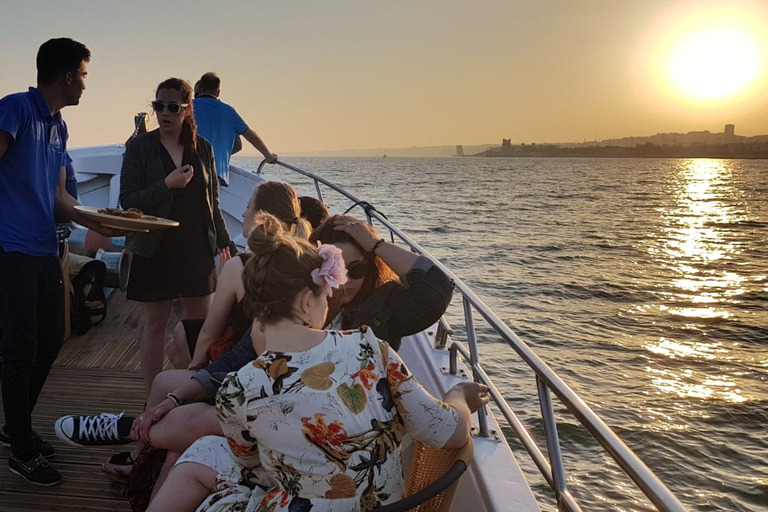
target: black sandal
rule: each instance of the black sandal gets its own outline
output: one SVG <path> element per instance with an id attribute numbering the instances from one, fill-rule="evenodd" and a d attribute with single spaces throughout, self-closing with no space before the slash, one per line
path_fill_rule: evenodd
<path id="1" fill-rule="evenodd" d="M 123 451 L 118 453 L 111 456 L 108 462 L 115 465 L 133 465 L 135 461 L 131 456 L 131 452 L 127 451 Z"/>

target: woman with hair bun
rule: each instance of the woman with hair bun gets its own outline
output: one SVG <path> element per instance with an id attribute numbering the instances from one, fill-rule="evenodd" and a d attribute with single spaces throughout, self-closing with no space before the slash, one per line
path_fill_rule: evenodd
<path id="1" fill-rule="evenodd" d="M 148 510 L 195 510 L 207 511 L 240 510 L 303 510 L 334 511 L 369 510 L 401 499 L 405 493 L 399 445 L 405 433 L 432 447 L 458 448 L 468 440 L 471 414 L 489 401 L 488 388 L 481 384 L 465 382 L 450 389 L 442 402 L 429 394 L 412 376 L 396 352 L 366 328 L 356 331 L 324 331 L 329 301 L 348 280 L 340 248 L 325 244 L 314 245 L 286 234 L 277 218 L 261 213 L 248 241 L 255 255 L 245 266 L 243 277 L 246 290 L 246 307 L 258 321 L 265 340 L 265 351 L 251 363 L 226 376 L 216 397 L 219 422 L 226 439 L 212 435 L 198 440 L 179 460 Z"/>

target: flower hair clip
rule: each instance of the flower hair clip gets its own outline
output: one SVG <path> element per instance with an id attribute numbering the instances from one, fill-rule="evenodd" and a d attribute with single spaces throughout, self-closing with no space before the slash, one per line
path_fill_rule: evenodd
<path id="1" fill-rule="evenodd" d="M 344 284 L 348 281 L 347 272 L 342 255 L 342 251 L 335 246 L 318 242 L 318 252 L 323 261 L 320 267 L 311 271 L 311 276 L 314 283 L 321 286 L 326 282 L 329 286 L 328 297 L 332 296 L 332 290 Z"/>

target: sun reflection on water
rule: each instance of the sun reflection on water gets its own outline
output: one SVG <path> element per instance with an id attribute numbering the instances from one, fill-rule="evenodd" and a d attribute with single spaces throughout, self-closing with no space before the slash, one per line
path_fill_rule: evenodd
<path id="1" fill-rule="evenodd" d="M 715 377 L 711 376 L 702 376 L 689 369 L 677 371 L 647 367 L 647 371 L 651 374 L 652 384 L 661 392 L 677 395 L 682 398 L 717 399 L 735 403 L 741 403 L 750 399 L 744 396 L 732 377 L 724 375 Z"/>
<path id="2" fill-rule="evenodd" d="M 675 207 L 665 213 L 665 217 L 668 222 L 662 253 L 666 253 L 668 263 L 676 263 L 681 266 L 680 271 L 692 270 L 685 265 L 706 263 L 726 258 L 739 249 L 731 242 L 724 239 L 722 229 L 718 227 L 738 220 L 727 200 L 735 193 L 730 183 L 731 178 L 729 169 L 720 161 L 699 159 L 686 161 L 681 167 L 679 177 L 680 187 L 675 194 Z"/>
<path id="3" fill-rule="evenodd" d="M 689 339 L 680 339 L 678 334 L 668 337 L 662 336 L 642 343 L 645 349 L 656 356 L 646 369 L 652 386 L 662 393 L 675 395 L 682 398 L 717 399 L 737 403 L 749 400 L 737 386 L 734 378 L 727 370 L 700 366 L 703 361 L 731 361 L 733 345 L 698 337 L 712 322 L 725 322 L 733 317 L 729 304 L 733 297 L 744 293 L 748 278 L 724 267 L 742 249 L 729 227 L 744 219 L 744 213 L 735 207 L 737 192 L 731 183 L 731 170 L 723 161 L 696 159 L 681 162 L 670 204 L 662 210 L 662 227 L 659 233 L 649 233 L 647 250 L 660 272 L 657 294 L 661 302 L 645 304 L 636 308 L 635 312 L 656 314 L 668 319 L 692 335 Z M 663 361 L 676 360 L 674 366 Z"/>
<path id="4" fill-rule="evenodd" d="M 729 351 L 720 343 L 691 343 L 689 344 L 677 342 L 661 338 L 657 343 L 646 343 L 646 349 L 654 353 L 673 359 L 691 358 L 696 359 L 722 359 Z"/>

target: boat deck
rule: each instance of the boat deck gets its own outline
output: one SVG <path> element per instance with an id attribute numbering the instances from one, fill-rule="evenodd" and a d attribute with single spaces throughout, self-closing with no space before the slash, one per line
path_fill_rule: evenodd
<path id="1" fill-rule="evenodd" d="M 144 401 L 144 386 L 140 370 L 138 344 L 143 323 L 142 306 L 138 303 L 126 301 L 124 293 L 117 291 L 108 299 L 108 314 L 104 322 L 91 328 L 85 335 L 72 337 L 65 342 L 33 414 L 33 426 L 43 437 L 54 445 L 56 453 L 51 461 L 63 476 L 63 482 L 57 486 L 45 487 L 31 484 L 6 469 L 0 470 L 0 509 L 4 512 L 31 511 L 130 511 L 129 503 L 123 493 L 124 487 L 109 480 L 100 469 L 101 464 L 121 447 L 80 448 L 68 445 L 60 441 L 54 433 L 54 423 L 58 417 L 68 414 L 93 414 L 124 411 L 131 416 L 142 412 Z M 11 450 L 6 446 L 0 444 L 0 456 L 4 465 Z M 179 309 L 174 307 L 174 317 L 178 317 Z M 5 421 L 0 407 L 0 421 Z"/>

